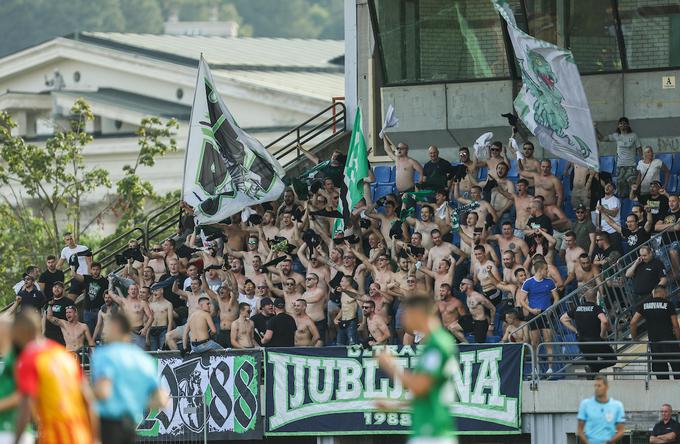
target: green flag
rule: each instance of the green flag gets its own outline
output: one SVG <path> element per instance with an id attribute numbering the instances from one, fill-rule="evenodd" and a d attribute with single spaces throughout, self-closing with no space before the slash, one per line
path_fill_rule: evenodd
<path id="1" fill-rule="evenodd" d="M 343 214 L 343 220 L 337 219 L 334 228 L 334 233 L 336 233 L 344 228 L 342 223 L 348 221 L 350 213 L 355 206 L 364 196 L 363 178 L 368 177 L 368 168 L 367 149 L 362 130 L 362 117 L 361 110 L 358 106 L 357 108 L 344 171 L 344 180 L 340 194 L 341 198 L 339 204 L 338 210 Z"/>

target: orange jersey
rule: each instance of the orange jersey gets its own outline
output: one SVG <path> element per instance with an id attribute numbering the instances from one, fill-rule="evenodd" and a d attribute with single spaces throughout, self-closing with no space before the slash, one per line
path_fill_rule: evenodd
<path id="1" fill-rule="evenodd" d="M 22 352 L 17 361 L 16 368 L 17 391 L 34 399 L 38 422 L 39 444 L 87 444 L 92 442 L 92 434 L 88 411 L 81 391 L 82 371 L 73 355 L 59 344 L 50 340 L 41 340 L 30 343 Z"/>

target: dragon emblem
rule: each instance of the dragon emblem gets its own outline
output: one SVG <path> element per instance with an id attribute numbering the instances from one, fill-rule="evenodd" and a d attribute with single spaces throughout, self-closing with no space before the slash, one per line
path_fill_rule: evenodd
<path id="1" fill-rule="evenodd" d="M 537 125 L 536 136 L 543 146 L 548 146 L 551 142 L 571 151 L 585 158 L 590 156 L 591 150 L 581 138 L 564 132 L 569 126 L 569 116 L 563 104 L 563 95 L 557 87 L 558 79 L 547 60 L 539 52 L 526 48 L 527 57 L 526 64 L 520 63 L 525 87 L 535 99 L 533 105 L 534 119 Z M 524 109 L 522 118 L 528 113 L 529 109 Z M 539 84 L 534 78 L 538 80 Z"/>

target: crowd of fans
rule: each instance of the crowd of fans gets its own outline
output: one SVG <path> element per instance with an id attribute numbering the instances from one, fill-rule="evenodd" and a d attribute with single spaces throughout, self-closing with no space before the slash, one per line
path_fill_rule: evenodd
<path id="1" fill-rule="evenodd" d="M 394 182 L 389 193 L 372 172 L 364 182 L 365 197 L 353 210 L 343 230 L 336 230 L 345 156 L 336 151 L 326 163 L 310 153 L 304 153 L 317 164 L 312 173 L 293 180 L 279 201 L 250 207 L 217 225 L 193 227 L 190 207 L 182 204 L 187 216 L 177 236 L 145 249 L 133 240 L 117 259 L 119 271 L 105 275 L 86 246 L 78 245 L 71 234 L 64 234 L 65 246 L 58 257 L 47 257 L 45 272 L 32 265 L 15 288 L 18 297 L 12 311 L 31 305 L 44 313 L 45 335 L 75 350 L 98 341 L 110 316 L 122 309 L 131 320 L 134 342 L 145 350 L 176 349 L 198 352 L 220 348 L 344 345 L 411 344 L 419 340 L 418 332 L 404 330 L 399 302 L 421 293 L 434 297 L 444 326 L 461 342 L 551 342 L 554 332 L 540 317 L 549 306 L 580 286 L 586 290 L 580 305 L 563 316 L 563 324 L 585 342 L 605 339 L 610 328 L 607 310 L 636 309 L 601 303 L 601 287 L 607 284 L 601 273 L 664 229 L 673 231 L 662 236 L 665 262 L 655 257 L 655 249 L 644 246 L 625 276 L 632 279 L 638 309 L 633 321 L 643 317 L 663 327 L 663 332 L 648 328 L 651 340 L 680 339 L 675 308 L 665 289 L 680 273 L 677 243 L 672 235 L 680 226 L 680 199 L 666 190 L 671 174 L 668 166 L 655 157 L 651 146 L 643 147 L 624 117 L 615 132 L 604 138 L 617 143 L 616 169 L 610 174 L 571 164 L 557 172 L 555 160 L 536 159 L 532 142 L 517 143 L 515 133 L 508 143 L 492 142 L 483 150 L 460 147 L 458 163 L 441 158 L 436 146 L 428 147 L 429 160 L 424 166 L 409 156 L 409 146 L 385 139 L 385 151 L 394 162 Z M 650 299 L 666 301 L 662 311 L 659 304 L 644 305 Z"/>

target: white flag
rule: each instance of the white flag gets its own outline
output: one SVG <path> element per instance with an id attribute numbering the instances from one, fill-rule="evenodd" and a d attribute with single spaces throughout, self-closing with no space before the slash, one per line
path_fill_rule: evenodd
<path id="1" fill-rule="evenodd" d="M 395 114 L 395 110 L 391 103 L 388 107 L 383 124 L 383 127 L 379 133 L 379 136 L 382 140 L 384 137 L 385 131 L 390 128 L 398 127 L 399 121 Z"/>
<path id="2" fill-rule="evenodd" d="M 285 189 L 282 178 L 285 174 L 284 170 L 258 140 L 250 136 L 239 127 L 218 93 L 207 64 L 201 56 L 193 105 L 185 161 L 182 197 L 195 210 L 196 224 L 207 224 L 218 223 L 249 206 L 277 199 Z"/>
<path id="3" fill-rule="evenodd" d="M 514 51 L 522 73 L 523 86 L 514 101 L 514 105 L 521 119 L 543 147 L 559 157 L 591 169 L 599 170 L 598 148 L 591 115 L 578 70 L 570 51 L 530 36 L 518 28 L 508 0 L 492 0 L 496 8 L 507 23 Z"/>

